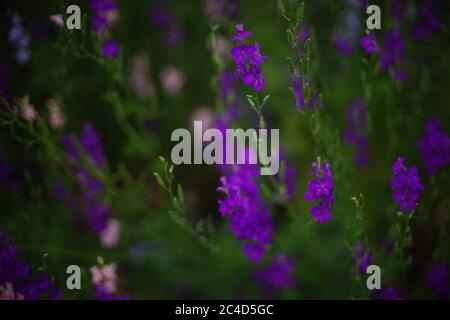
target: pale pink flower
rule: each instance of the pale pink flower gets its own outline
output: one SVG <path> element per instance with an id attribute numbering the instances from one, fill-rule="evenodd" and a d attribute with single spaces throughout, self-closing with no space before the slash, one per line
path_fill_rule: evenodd
<path id="1" fill-rule="evenodd" d="M 34 106 L 29 103 L 29 96 L 25 96 L 23 99 L 22 112 L 24 119 L 30 122 L 34 121 L 37 117 L 37 113 L 34 108 Z"/>
<path id="2" fill-rule="evenodd" d="M 109 248 L 113 248 L 117 246 L 120 236 L 120 223 L 118 220 L 114 219 L 109 219 L 109 220 L 105 229 L 101 232 L 100 237 L 101 242 L 104 247 Z"/>
<path id="3" fill-rule="evenodd" d="M 134 90 L 138 97 L 143 100 L 153 95 L 154 91 L 154 87 L 150 77 L 149 70 L 150 60 L 148 54 L 144 53 L 139 53 L 133 58 L 132 67 L 129 79 L 129 83 L 130 87 Z"/>
<path id="4" fill-rule="evenodd" d="M 94 285 L 100 285 L 104 288 L 106 292 L 111 294 L 116 292 L 117 289 L 116 284 L 117 284 L 116 267 L 117 267 L 115 263 L 111 263 L 100 267 L 95 266 L 90 268 L 91 273 L 92 277 L 92 281 Z"/>
<path id="5" fill-rule="evenodd" d="M 13 285 L 11 283 L 7 282 L 6 284 L 5 282 L 5 286 L 0 286 L 0 300 L 22 300 L 24 299 L 23 295 L 20 294 L 15 292 Z"/>
<path id="6" fill-rule="evenodd" d="M 54 14 L 49 16 L 49 20 L 55 24 L 56 26 L 60 27 L 64 27 L 64 22 L 63 18 L 61 14 Z"/>
<path id="7" fill-rule="evenodd" d="M 183 73 L 177 69 L 171 66 L 170 66 L 163 69 L 160 75 L 161 84 L 163 90 L 167 95 L 172 96 L 176 95 L 181 90 L 183 86 L 185 81 L 185 77 Z"/>
<path id="8" fill-rule="evenodd" d="M 206 106 L 201 106 L 203 107 L 196 108 L 193 112 L 192 116 L 191 117 L 191 124 L 193 125 L 194 121 L 201 121 L 202 123 L 202 130 L 206 130 L 212 127 L 215 122 L 215 118 L 214 114 L 210 108 Z"/>
<path id="9" fill-rule="evenodd" d="M 230 55 L 230 44 L 223 36 L 219 35 L 218 34 L 216 41 L 216 45 L 217 53 L 222 60 L 226 60 L 229 59 Z"/>
<path id="10" fill-rule="evenodd" d="M 65 120 L 64 115 L 55 100 L 51 99 L 50 98 L 47 102 L 47 108 L 48 108 L 50 112 L 49 119 L 50 126 L 55 129 L 57 129 L 63 127 Z"/>

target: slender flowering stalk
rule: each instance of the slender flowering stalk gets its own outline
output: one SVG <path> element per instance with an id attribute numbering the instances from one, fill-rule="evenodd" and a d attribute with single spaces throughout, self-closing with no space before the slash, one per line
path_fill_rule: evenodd
<path id="1" fill-rule="evenodd" d="M 19 253 L 15 247 L 11 238 L 6 238 L 0 231 L 0 300 L 23 300 L 50 299 L 54 300 L 58 299 L 62 299 L 62 292 L 54 286 L 49 277 L 45 272 L 41 272 L 38 278 L 35 279 L 32 273 L 32 268 L 29 264 L 18 259 Z"/>
<path id="2" fill-rule="evenodd" d="M 332 178 L 331 167 L 329 161 L 322 165 L 321 166 L 319 157 L 318 160 L 312 164 L 313 169 L 310 174 L 315 177 L 313 180 L 308 183 L 308 188 L 304 196 L 307 201 L 312 202 L 317 201 L 316 205 L 311 208 L 311 215 L 321 224 L 329 220 L 332 220 L 332 216 L 331 212 L 334 201 L 333 176 Z"/>
<path id="3" fill-rule="evenodd" d="M 99 137 L 91 123 L 85 123 L 83 130 L 83 134 L 80 143 L 81 150 L 78 149 L 77 142 L 72 136 L 67 136 L 63 137 L 62 142 L 66 150 L 68 164 L 72 169 L 75 175 L 81 201 L 78 204 L 66 191 L 61 194 L 75 213 L 82 213 L 92 231 L 98 234 L 103 244 L 107 247 L 112 247 L 116 245 L 118 240 L 119 227 L 110 221 L 110 206 L 104 199 L 104 184 L 98 174 L 104 175 L 106 170 L 106 163 Z M 86 163 L 84 155 L 88 158 Z"/>
<path id="4" fill-rule="evenodd" d="M 91 8 L 94 12 L 92 20 L 92 26 L 93 30 L 99 34 L 102 39 L 109 38 L 109 34 L 111 30 L 114 26 L 118 20 L 119 16 L 119 12 L 118 7 L 116 0 L 92 0 L 90 4 Z M 113 40 L 109 39 L 110 40 L 104 40 L 101 46 L 101 52 L 103 56 L 107 59 L 112 59 L 116 58 L 119 54 L 119 46 L 117 42 Z"/>
<path id="5" fill-rule="evenodd" d="M 407 158 L 399 157 L 395 162 L 392 169 L 394 176 L 391 182 L 391 186 L 393 191 L 393 197 L 394 201 L 398 203 L 402 212 L 410 212 L 415 210 L 418 202 L 420 198 L 420 194 L 423 189 L 423 185 L 421 183 L 418 175 L 417 168 L 413 166 L 407 169 L 405 162 Z"/>

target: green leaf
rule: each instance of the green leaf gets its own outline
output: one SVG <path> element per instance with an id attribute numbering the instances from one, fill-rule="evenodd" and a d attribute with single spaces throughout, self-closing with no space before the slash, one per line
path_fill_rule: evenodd
<path id="1" fill-rule="evenodd" d="M 165 189 L 167 188 L 163 180 L 160 175 L 156 172 L 153 173 L 159 185 Z"/>
<path id="2" fill-rule="evenodd" d="M 285 9 L 284 2 L 283 0 L 277 0 L 277 6 L 278 10 L 281 15 L 285 15 L 286 11 Z"/>
<path id="3" fill-rule="evenodd" d="M 179 183 L 177 186 L 177 192 L 178 198 L 180 201 L 180 202 L 184 203 L 184 193 L 181 185 Z"/>
<path id="4" fill-rule="evenodd" d="M 301 24 L 303 20 L 304 12 L 304 2 L 302 2 L 297 9 L 296 16 L 296 20 L 297 24 Z"/>

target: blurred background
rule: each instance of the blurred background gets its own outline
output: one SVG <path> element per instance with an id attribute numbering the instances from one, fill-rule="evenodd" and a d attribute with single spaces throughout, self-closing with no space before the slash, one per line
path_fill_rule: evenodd
<path id="1" fill-rule="evenodd" d="M 381 30 L 366 31 L 365 0 L 325 1 L 302 1 L 203 0 L 154 0 L 16 1 L 0 0 L 0 296 L 29 298 L 100 299 L 210 298 L 351 299 L 384 298 L 419 299 L 449 298 L 450 281 L 448 277 L 450 188 L 448 165 L 450 161 L 449 119 L 450 87 L 449 2 L 436 0 L 406 1 L 368 1 L 381 7 Z M 259 203 L 270 219 L 271 233 L 260 260 L 254 261 L 242 250 L 248 238 L 236 236 L 232 217 L 219 214 L 219 202 L 228 196 L 217 189 L 234 169 L 203 165 L 179 165 L 170 171 L 171 133 L 175 128 L 192 128 L 193 120 L 202 120 L 204 127 L 257 129 L 259 120 L 246 95 L 255 95 L 254 90 L 235 77 L 236 66 L 230 51 L 238 43 L 231 41 L 239 22 L 252 34 L 247 43 L 258 42 L 261 55 L 268 56 L 261 66 L 266 85 L 258 94 L 259 99 L 269 95 L 262 112 L 267 127 L 280 129 L 282 172 L 274 177 L 240 177 L 258 190 L 238 197 Z M 309 213 L 313 205 L 305 199 L 313 161 L 330 162 L 335 198 L 331 220 L 321 224 Z M 392 165 L 398 157 L 406 157 L 406 165 L 416 167 L 423 189 L 415 211 L 402 214 L 391 193 Z M 366 275 L 360 267 L 372 263 L 380 266 L 382 289 L 373 291 L 366 289 Z M 66 8 L 73 3 L 81 8 L 81 31 L 65 28 Z M 66 289 L 66 267 L 77 264 L 81 270 L 81 290 Z M 302 79 L 306 105 L 301 107 L 295 80 L 300 66 Z M 365 44 L 370 40 L 376 41 L 372 50 Z"/>

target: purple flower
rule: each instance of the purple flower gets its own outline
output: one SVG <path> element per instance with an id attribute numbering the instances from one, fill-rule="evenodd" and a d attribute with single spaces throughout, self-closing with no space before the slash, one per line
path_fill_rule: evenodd
<path id="1" fill-rule="evenodd" d="M 296 101 L 296 106 L 298 110 L 303 111 L 305 106 L 305 101 L 303 93 L 302 83 L 299 77 L 295 76 L 295 78 L 293 75 L 292 79 L 292 83 L 295 97 Z"/>
<path id="2" fill-rule="evenodd" d="M 252 34 L 245 31 L 242 24 L 238 24 L 236 27 L 237 31 L 236 35 L 232 39 L 233 41 L 242 43 L 232 48 L 231 53 L 237 68 L 235 74 L 236 79 L 241 77 L 245 85 L 253 87 L 255 91 L 261 91 L 265 84 L 264 76 L 263 78 L 261 67 L 263 60 L 267 58 L 266 56 L 261 56 L 259 49 L 259 45 L 256 41 L 253 45 L 245 45 L 244 40 Z"/>
<path id="3" fill-rule="evenodd" d="M 437 12 L 437 5 L 436 1 L 432 0 L 423 0 L 419 9 L 418 15 L 418 19 L 415 27 L 413 31 L 413 38 L 418 39 L 422 39 L 428 37 L 442 28 L 442 24 L 439 20 L 435 15 L 435 12 Z"/>
<path id="4" fill-rule="evenodd" d="M 295 285 L 295 279 L 292 274 L 294 270 L 294 262 L 287 256 L 283 254 L 276 254 L 270 264 L 255 273 L 255 278 L 258 283 L 261 284 L 265 296 L 269 297 L 273 296 L 277 289 L 293 289 Z"/>
<path id="5" fill-rule="evenodd" d="M 445 299 L 450 297 L 450 284 L 448 276 L 448 268 L 447 263 L 444 262 L 430 268 L 427 272 L 426 279 L 427 283 L 436 293 L 440 298 Z"/>
<path id="6" fill-rule="evenodd" d="M 425 171 L 430 176 L 434 176 L 439 169 L 450 163 L 450 138 L 442 129 L 437 119 L 432 117 L 425 125 L 424 132 L 419 141 L 419 150 L 425 164 Z"/>
<path id="7" fill-rule="evenodd" d="M 274 226 L 270 214 L 269 208 L 262 198 L 260 194 L 258 183 L 259 169 L 257 165 L 246 164 L 231 167 L 225 175 L 220 178 L 221 185 L 217 190 L 224 193 L 225 197 L 219 201 L 219 212 L 222 217 L 230 216 L 230 220 L 231 231 L 236 235 L 237 239 L 244 242 L 243 250 L 246 256 L 252 261 L 259 262 L 265 253 L 267 246 L 271 244 Z"/>
<path id="8" fill-rule="evenodd" d="M 311 208 L 311 215 L 321 224 L 332 219 L 331 209 L 334 203 L 334 197 L 333 182 L 330 163 L 327 162 L 320 166 L 320 160 L 318 160 L 312 164 L 313 168 L 310 174 L 316 178 L 308 183 L 308 188 L 304 195 L 305 199 L 310 202 L 317 201 L 316 205 Z"/>
<path id="9" fill-rule="evenodd" d="M 0 300 L 6 299 L 19 300 L 24 299 L 28 300 L 43 299 L 62 299 L 62 292 L 53 286 L 47 274 L 42 271 L 36 281 L 31 271 L 32 269 L 30 265 L 18 259 L 19 254 L 13 243 L 12 238 L 6 238 L 0 231 Z"/>
<path id="10" fill-rule="evenodd" d="M 16 61 L 21 64 L 25 64 L 29 61 L 31 56 L 31 52 L 29 49 L 30 39 L 30 35 L 26 34 L 25 30 L 22 25 L 21 18 L 16 15 L 12 15 L 12 27 L 9 33 L 9 41 L 16 46 L 17 50 L 16 55 Z"/>
<path id="11" fill-rule="evenodd" d="M 405 44 L 402 37 L 399 28 L 392 28 L 386 36 L 385 41 L 385 48 L 382 53 L 380 58 L 382 69 L 386 70 L 391 67 L 393 67 L 404 61 L 405 57 Z"/>
<path id="12" fill-rule="evenodd" d="M 99 33 L 103 33 L 108 31 L 114 24 L 117 20 L 118 16 L 118 6 L 116 0 L 91 0 L 90 6 L 94 11 L 94 15 L 92 21 L 92 26 L 94 31 Z"/>
<path id="13" fill-rule="evenodd" d="M 102 55 L 107 59 L 112 59 L 116 58 L 119 54 L 119 48 L 118 43 L 112 40 L 108 40 L 110 41 L 107 41 L 102 44 Z"/>
<path id="14" fill-rule="evenodd" d="M 381 49 L 378 44 L 374 33 L 371 33 L 371 34 L 367 36 L 363 36 L 360 40 L 360 44 L 361 48 L 363 48 L 367 54 L 376 53 L 378 53 L 377 54 L 381 52 Z"/>
<path id="15" fill-rule="evenodd" d="M 355 246 L 354 250 L 355 252 L 355 256 L 356 264 L 358 268 L 361 275 L 365 275 L 366 273 L 367 268 L 371 265 L 372 265 L 372 252 L 370 251 L 365 251 L 363 242 L 362 241 L 358 241 Z"/>
<path id="16" fill-rule="evenodd" d="M 333 42 L 335 47 L 342 55 L 349 56 L 353 54 L 354 50 L 354 48 L 351 42 L 346 39 L 343 35 L 339 33 L 335 33 L 333 37 Z"/>
<path id="17" fill-rule="evenodd" d="M 358 98 L 350 104 L 347 110 L 348 127 L 344 134 L 344 141 L 349 145 L 355 145 L 357 150 L 354 160 L 357 165 L 362 167 L 367 165 L 369 161 L 369 153 L 367 132 L 367 115 L 366 106 L 362 98 Z"/>
<path id="18" fill-rule="evenodd" d="M 375 299 L 382 300 L 400 300 L 402 299 L 397 291 L 392 287 L 385 287 L 383 286 L 380 290 L 376 290 L 374 294 L 375 298 Z"/>
<path id="19" fill-rule="evenodd" d="M 394 176 L 391 182 L 391 186 L 393 191 L 393 200 L 398 203 L 402 212 L 409 211 L 414 211 L 420 198 L 420 193 L 423 189 L 423 186 L 420 181 L 416 167 L 412 166 L 408 169 L 405 164 L 406 158 L 400 157 L 395 161 L 392 169 Z"/>

